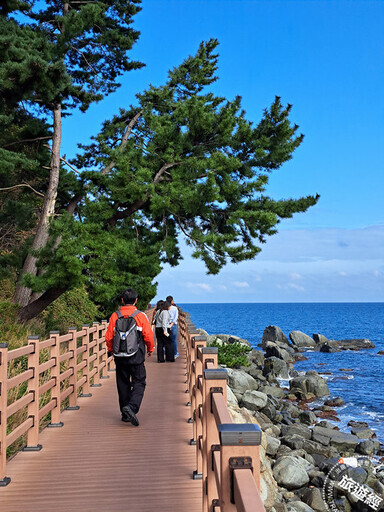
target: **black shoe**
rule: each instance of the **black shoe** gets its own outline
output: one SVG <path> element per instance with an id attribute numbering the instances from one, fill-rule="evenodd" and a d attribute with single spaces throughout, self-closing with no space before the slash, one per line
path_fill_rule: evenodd
<path id="1" fill-rule="evenodd" d="M 126 414 L 122 414 L 121 421 L 126 422 L 131 422 L 131 421 Z"/>
<path id="2" fill-rule="evenodd" d="M 123 420 L 123 421 L 130 422 L 135 426 L 139 426 L 139 421 L 135 413 L 134 413 L 129 405 L 127 405 L 122 408 L 122 413 L 123 417 L 127 418 L 127 420 Z"/>

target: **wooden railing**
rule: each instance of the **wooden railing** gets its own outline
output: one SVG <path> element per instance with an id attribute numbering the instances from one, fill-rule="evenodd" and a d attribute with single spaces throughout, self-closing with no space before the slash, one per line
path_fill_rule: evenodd
<path id="1" fill-rule="evenodd" d="M 202 479 L 203 502 L 202 507 L 203 512 L 264 512 L 264 506 L 260 496 L 260 461 L 259 448 L 261 441 L 261 430 L 255 423 L 237 424 L 232 422 L 227 406 L 227 371 L 217 367 L 218 349 L 214 347 L 206 347 L 207 341 L 206 336 L 201 336 L 191 321 L 188 313 L 181 313 L 178 321 L 180 339 L 186 346 L 187 355 L 186 378 L 186 394 L 189 398 L 187 404 L 191 409 L 191 417 L 189 421 L 193 424 L 193 437 L 189 443 L 196 446 L 196 467 L 193 473 L 193 479 Z"/>
<path id="2" fill-rule="evenodd" d="M 0 486 L 8 485 L 11 479 L 6 476 L 6 462 L 7 448 L 21 437 L 26 435 L 26 444 L 23 451 L 39 451 L 42 447 L 39 443 L 39 435 L 41 420 L 50 416 L 48 427 L 63 427 L 62 416 L 63 405 L 67 405 L 66 409 L 79 409 L 78 397 L 92 396 L 89 388 L 101 386 L 100 379 L 108 378 L 107 371 L 112 361 L 112 357 L 108 358 L 104 335 L 107 327 L 107 321 L 84 326 L 80 332 L 70 327 L 68 334 L 62 335 L 56 331 L 50 333 L 50 338 L 42 341 L 37 336 L 29 336 L 27 345 L 13 350 L 8 350 L 8 343 L 0 343 Z M 22 417 L 21 422 L 11 431 L 9 418 L 17 413 Z M 15 399 L 10 403 L 9 398 L 15 388 L 19 390 Z"/>

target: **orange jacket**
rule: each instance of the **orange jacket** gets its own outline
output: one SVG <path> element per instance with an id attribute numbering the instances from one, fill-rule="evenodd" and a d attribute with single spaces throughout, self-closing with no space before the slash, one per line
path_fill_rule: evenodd
<path id="1" fill-rule="evenodd" d="M 155 347 L 154 342 L 154 337 L 152 329 L 148 319 L 144 312 L 140 312 L 135 318 L 136 323 L 139 330 L 142 330 L 143 338 L 147 348 L 147 352 L 149 353 L 153 352 Z M 108 351 L 111 352 L 112 350 L 112 340 L 113 340 L 115 324 L 118 317 L 115 311 L 110 318 L 108 327 L 105 336 Z M 120 310 L 123 316 L 128 316 L 137 310 L 136 306 L 132 305 L 121 306 Z"/>

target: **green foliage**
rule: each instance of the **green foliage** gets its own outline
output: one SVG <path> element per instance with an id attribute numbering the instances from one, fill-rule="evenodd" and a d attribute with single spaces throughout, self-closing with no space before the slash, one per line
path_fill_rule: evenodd
<path id="1" fill-rule="evenodd" d="M 84 287 L 68 291 L 47 308 L 43 315 L 45 320 L 46 331 L 58 330 L 62 333 L 66 332 L 69 327 L 76 326 L 79 331 L 83 324 L 91 324 L 99 318 L 99 313 L 98 309 L 90 299 Z"/>
<path id="2" fill-rule="evenodd" d="M 218 347 L 218 365 L 224 365 L 231 368 L 239 368 L 242 366 L 249 366 L 249 362 L 247 358 L 247 353 L 251 351 L 251 347 L 238 342 L 231 343 L 225 344 L 220 344 L 215 341 L 209 344 L 209 346 Z"/>
<path id="3" fill-rule="evenodd" d="M 290 122 L 291 105 L 284 106 L 277 96 L 256 126 L 247 119 L 239 97 L 230 100 L 214 95 L 210 86 L 217 80 L 218 42 L 214 39 L 201 43 L 197 52 L 171 71 L 165 84 L 158 87 L 151 86 L 137 96 L 137 102 L 105 122 L 100 133 L 71 162 L 80 172 L 79 176 L 61 170 L 55 218 L 51 221 L 48 244 L 34 254 L 38 259 L 38 275 L 25 275 L 23 283 L 39 294 L 76 288 L 84 285 L 103 316 L 115 309 L 121 292 L 128 286 L 136 287 L 142 300 L 141 308 L 156 295 L 155 279 L 164 264 L 177 265 L 182 258 L 178 241 L 182 236 L 193 249 L 193 256 L 203 260 L 209 273 L 215 274 L 228 262 L 234 263 L 255 258 L 268 236 L 276 233 L 280 220 L 305 211 L 317 202 L 318 196 L 276 200 L 266 196 L 269 174 L 288 161 L 303 139 L 297 125 Z M 139 1 L 111 1 L 78 3 L 63 16 L 60 2 L 47 1 L 42 11 L 30 10 L 28 16 L 38 24 L 37 37 L 43 39 L 41 56 L 43 71 L 46 60 L 52 59 L 64 66 L 65 72 L 58 66 L 56 96 L 51 96 L 48 74 L 41 90 L 41 109 L 61 101 L 65 110 L 77 104 L 83 110 L 100 96 L 115 90 L 117 75 L 140 64 L 127 61 L 126 52 L 138 35 L 129 25 L 138 8 Z M 10 216 L 12 201 L 21 205 L 13 235 L 22 241 L 1 256 L 10 269 L 18 269 L 28 248 L 29 237 L 37 220 L 34 216 L 47 182 L 41 170 L 49 155 L 43 145 L 29 154 L 28 144 L 23 142 L 27 126 L 36 135 L 43 136 L 51 130 L 34 111 L 19 123 L 10 99 L 4 108 L 4 125 L 14 126 L 21 146 L 11 147 L 5 139 L 2 148 L 7 151 L 11 173 L 10 187 L 18 183 L 25 168 L 29 172 L 37 194 L 26 188 L 7 192 L 7 202 L 0 209 L 0 225 L 8 226 L 12 221 Z M 31 90 L 37 90 L 37 85 L 27 86 L 27 70 L 23 69 L 25 41 L 19 44 L 20 57 L 15 50 L 13 41 L 8 40 L 8 53 L 0 72 L 0 85 L 12 77 L 18 85 L 18 99 L 33 101 Z M 31 27 L 24 27 L 5 17 L 17 36 L 31 37 Z M 31 45 L 32 58 L 39 44 Z M 11 53 L 17 60 L 10 62 Z M 25 161 L 18 161 L 19 153 Z"/>

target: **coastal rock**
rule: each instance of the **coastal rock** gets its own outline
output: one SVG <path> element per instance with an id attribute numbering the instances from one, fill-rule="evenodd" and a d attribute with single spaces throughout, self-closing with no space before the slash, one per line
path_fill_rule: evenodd
<path id="1" fill-rule="evenodd" d="M 320 489 L 316 488 L 306 489 L 302 495 L 301 500 L 312 508 L 316 512 L 326 512 L 327 508 L 322 497 L 322 493 Z"/>
<path id="2" fill-rule="evenodd" d="M 272 436 L 268 435 L 266 435 L 267 439 L 267 443 L 266 454 L 272 456 L 276 455 L 281 444 L 281 441 Z"/>
<path id="3" fill-rule="evenodd" d="M 265 359 L 263 373 L 266 377 L 272 374 L 273 377 L 285 379 L 289 379 L 289 372 L 287 363 L 283 360 L 277 357 L 270 357 Z"/>
<path id="4" fill-rule="evenodd" d="M 262 347 L 265 348 L 267 342 L 270 341 L 274 342 L 277 341 L 289 344 L 288 340 L 287 338 L 279 327 L 270 325 L 266 327 L 263 333 L 262 340 Z"/>
<path id="5" fill-rule="evenodd" d="M 300 501 L 292 501 L 288 503 L 287 504 L 287 508 L 288 512 L 314 512 L 312 508 L 308 505 Z"/>
<path id="6" fill-rule="evenodd" d="M 289 490 L 297 489 L 305 485 L 309 482 L 309 477 L 306 470 L 306 462 L 302 459 L 291 456 L 283 456 L 276 461 L 273 467 L 273 475 L 277 483 Z"/>
<path id="7" fill-rule="evenodd" d="M 275 386 L 264 385 L 261 389 L 262 392 L 269 396 L 272 396 L 280 399 L 285 397 L 285 392 L 282 388 Z"/>
<path id="8" fill-rule="evenodd" d="M 281 435 L 284 436 L 289 436 L 296 435 L 304 439 L 311 439 L 311 432 L 309 428 L 307 426 L 299 424 L 295 424 L 293 425 L 283 425 L 281 428 Z"/>
<path id="9" fill-rule="evenodd" d="M 260 496 L 266 510 L 270 510 L 274 504 L 278 495 L 278 491 L 279 491 L 277 483 L 274 478 L 270 463 L 266 455 L 263 447 L 261 447 L 260 450 Z"/>
<path id="10" fill-rule="evenodd" d="M 309 411 L 301 411 L 299 415 L 299 421 L 304 424 L 308 425 L 312 425 L 316 423 L 317 422 L 317 418 L 314 412 L 307 410 Z"/>
<path id="11" fill-rule="evenodd" d="M 228 368 L 227 367 L 228 379 L 228 383 L 233 390 L 235 394 L 242 394 L 248 390 L 256 390 L 258 387 L 257 381 L 244 371 Z"/>
<path id="12" fill-rule="evenodd" d="M 296 377 L 290 381 L 290 391 L 295 394 L 302 395 L 306 393 L 313 393 L 315 396 L 320 397 L 329 395 L 329 391 L 328 386 L 325 380 L 315 371 L 311 371 L 306 373 L 304 376 Z"/>
<path id="13" fill-rule="evenodd" d="M 330 446 L 335 448 L 341 453 L 353 453 L 359 442 L 359 438 L 356 436 L 338 431 L 317 426 L 314 426 L 312 433 L 312 439 L 317 442 L 326 446 Z"/>
<path id="14" fill-rule="evenodd" d="M 336 397 L 325 401 L 324 404 L 324 405 L 332 407 L 338 407 L 345 404 L 344 400 L 340 397 Z"/>
<path id="15" fill-rule="evenodd" d="M 379 355 L 384 355 L 384 350 L 381 350 L 376 353 Z"/>
<path id="16" fill-rule="evenodd" d="M 264 356 L 262 351 L 253 349 L 249 352 L 248 351 L 247 357 L 248 361 L 261 368 L 264 364 Z"/>
<path id="17" fill-rule="evenodd" d="M 302 332 L 297 330 L 289 332 L 289 337 L 293 345 L 298 348 L 311 347 L 315 347 L 316 345 L 315 341 L 309 336 Z"/>
<path id="18" fill-rule="evenodd" d="M 333 353 L 338 352 L 341 350 L 338 342 L 334 340 L 328 340 L 327 342 L 321 343 L 318 347 L 318 348 L 320 352 L 329 353 Z"/>
<path id="19" fill-rule="evenodd" d="M 380 447 L 380 443 L 378 441 L 366 440 L 362 440 L 358 445 L 356 449 L 357 453 L 358 453 L 362 455 L 368 455 L 366 456 L 372 455 L 377 452 L 377 451 Z"/>
<path id="20" fill-rule="evenodd" d="M 368 339 L 363 338 L 365 339 L 347 339 L 341 340 L 339 341 L 340 347 L 344 350 L 358 350 L 362 349 L 375 348 L 375 345 Z"/>
<path id="21" fill-rule="evenodd" d="M 261 392 L 254 390 L 250 391 L 248 390 L 243 394 L 242 401 L 243 405 L 248 409 L 253 411 L 257 411 L 264 408 L 268 404 L 268 399 L 267 395 Z"/>
<path id="22" fill-rule="evenodd" d="M 316 344 L 320 344 L 325 343 L 329 341 L 328 338 L 321 334 L 313 334 L 312 337 Z"/>
<path id="23" fill-rule="evenodd" d="M 284 348 L 280 346 L 276 343 L 268 341 L 265 346 L 265 357 L 269 358 L 270 357 L 276 357 L 283 360 L 288 362 L 293 361 L 293 359 L 290 353 Z"/>
<path id="24" fill-rule="evenodd" d="M 238 407 L 238 401 L 231 388 L 227 383 L 227 402 L 228 406 L 237 407 Z"/>
<path id="25" fill-rule="evenodd" d="M 376 436 L 375 432 L 372 429 L 368 428 L 364 428 L 355 427 L 351 428 L 351 434 L 356 435 L 358 438 L 363 439 L 369 439 Z"/>

